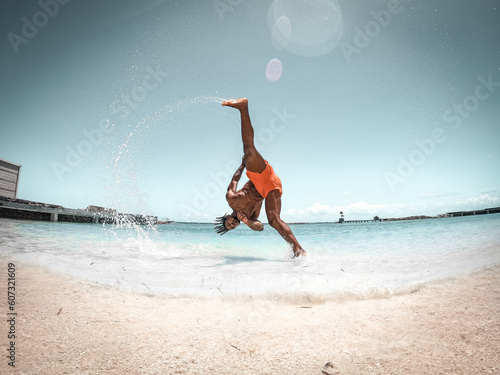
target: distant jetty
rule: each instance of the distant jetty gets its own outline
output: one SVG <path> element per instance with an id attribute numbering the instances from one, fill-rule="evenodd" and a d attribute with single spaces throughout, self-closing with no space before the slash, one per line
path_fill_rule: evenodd
<path id="1" fill-rule="evenodd" d="M 364 220 L 344 220 L 344 218 L 340 218 L 339 221 L 335 222 L 336 224 L 353 223 L 365 223 L 370 222 L 383 221 L 381 220 L 377 220 L 371 219 L 373 220 L 368 219 Z"/>
<path id="2" fill-rule="evenodd" d="M 55 222 L 103 223 L 118 224 L 127 224 L 154 225 L 158 223 L 158 218 L 155 216 L 136 214 L 119 213 L 113 209 L 90 205 L 85 209 L 71 209 L 58 205 L 42 203 L 19 199 L 9 198 L 4 196 L 0 196 L 0 217 L 23 220 L 35 220 Z"/>
<path id="3" fill-rule="evenodd" d="M 438 216 L 430 216 L 422 215 L 419 215 L 415 216 L 411 216 L 399 218 L 389 218 L 379 220 L 381 221 L 394 221 L 413 220 L 433 219 L 440 217 Z"/>
<path id="4" fill-rule="evenodd" d="M 469 216 L 491 214 L 500 213 L 500 207 L 495 207 L 493 208 L 489 208 L 477 210 L 467 211 L 463 211 L 449 212 L 445 214 L 442 214 L 435 216 L 418 215 L 398 218 L 380 218 L 376 216 L 371 220 L 345 220 L 341 212 L 341 217 L 335 224 L 350 223 L 361 223 L 383 221 L 396 221 L 413 220 L 434 219 L 439 218 L 454 217 Z"/>
<path id="5" fill-rule="evenodd" d="M 450 217 L 469 216 L 480 215 L 489 214 L 500 213 L 500 207 L 495 207 L 493 208 L 488 208 L 480 210 L 466 211 L 462 211 L 450 212 L 446 214 Z"/>
<path id="6" fill-rule="evenodd" d="M 172 224 L 176 222 L 171 220 L 170 220 L 166 219 L 168 220 L 157 220 L 156 224 L 159 225 Z"/>

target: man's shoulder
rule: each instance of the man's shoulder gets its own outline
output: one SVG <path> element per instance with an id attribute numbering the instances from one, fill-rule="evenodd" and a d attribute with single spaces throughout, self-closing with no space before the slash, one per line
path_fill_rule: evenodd
<path id="1" fill-rule="evenodd" d="M 236 202 L 242 199 L 246 194 L 244 191 L 240 190 L 236 192 L 228 191 L 226 194 L 226 199 L 231 205 L 231 202 Z"/>

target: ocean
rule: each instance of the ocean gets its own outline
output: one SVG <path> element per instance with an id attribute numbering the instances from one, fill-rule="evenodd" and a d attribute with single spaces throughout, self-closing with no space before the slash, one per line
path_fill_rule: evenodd
<path id="1" fill-rule="evenodd" d="M 336 224 L 332 223 L 297 224 L 290 225 L 299 242 L 310 253 L 307 258 L 291 259 L 291 250 L 279 235 L 267 224 L 263 232 L 254 232 L 243 226 L 223 236 L 215 235 L 212 224 L 177 223 L 165 225 L 120 227 L 112 225 L 69 223 L 56 223 L 0 219 L 0 252 L 8 261 L 38 265 L 82 279 L 122 289 L 173 297 L 236 298 L 249 296 L 282 299 L 337 300 L 375 298 L 412 292 L 428 283 L 451 277 L 458 277 L 500 263 L 500 214 L 422 220 Z"/>

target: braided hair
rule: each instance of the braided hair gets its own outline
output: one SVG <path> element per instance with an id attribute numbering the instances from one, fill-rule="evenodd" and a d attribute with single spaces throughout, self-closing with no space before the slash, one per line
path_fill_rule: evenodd
<path id="1" fill-rule="evenodd" d="M 225 223 L 227 219 L 230 215 L 228 215 L 227 213 L 220 217 L 217 217 L 215 222 L 214 225 L 214 229 L 216 233 L 222 236 L 223 235 L 229 231 L 226 227 L 225 224 Z M 236 221 L 237 219 L 239 223 L 239 221 L 237 218 Z"/>

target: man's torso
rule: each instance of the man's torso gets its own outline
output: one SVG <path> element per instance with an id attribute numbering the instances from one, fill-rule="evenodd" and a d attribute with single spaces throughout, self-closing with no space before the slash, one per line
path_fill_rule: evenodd
<path id="1" fill-rule="evenodd" d="M 248 181 L 235 195 L 232 199 L 228 200 L 229 205 L 235 212 L 241 211 L 249 218 L 257 219 L 259 214 L 261 205 L 264 199 L 260 193 L 256 189 L 252 182 Z"/>

